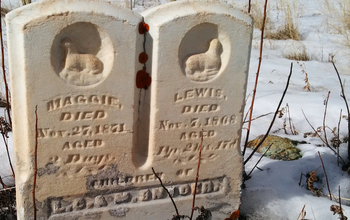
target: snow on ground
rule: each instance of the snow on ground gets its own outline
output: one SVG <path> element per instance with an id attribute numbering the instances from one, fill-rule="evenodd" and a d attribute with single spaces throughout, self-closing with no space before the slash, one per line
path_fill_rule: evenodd
<path id="1" fill-rule="evenodd" d="M 308 142 L 298 146 L 304 155 L 301 159 L 294 161 L 279 161 L 263 157 L 257 168 L 251 173 L 251 178 L 245 182 L 245 187 L 242 191 L 242 199 L 241 212 L 249 219 L 296 219 L 305 204 L 306 219 L 338 219 L 330 210 L 330 205 L 337 204 L 324 196 L 320 197 L 314 196 L 306 187 L 306 177 L 302 178 L 301 187 L 299 184 L 301 173 L 306 174 L 317 169 L 317 175 L 320 180 L 316 186 L 321 187 L 326 182 L 318 152 L 322 155 L 328 177 L 331 192 L 338 196 L 338 185 L 341 189 L 341 197 L 350 199 L 350 176 L 337 165 L 337 160 L 332 151 L 325 147 L 319 146 L 323 144 L 318 137 L 310 137 L 304 138 L 304 133 L 313 131 L 302 114 L 302 109 L 309 121 L 316 128 L 323 125 L 324 101 L 331 90 L 328 106 L 326 123 L 330 128 L 337 127 L 341 108 L 344 112 L 341 114 L 346 115 L 346 108 L 344 102 L 340 96 L 340 85 L 333 67 L 329 60 L 329 54 L 334 55 L 334 59 L 345 84 L 346 95 L 350 98 L 350 90 L 348 85 L 350 78 L 350 48 L 345 46 L 346 40 L 339 30 L 341 24 L 334 13 L 328 11 L 323 0 L 269 0 L 268 15 L 274 29 L 284 24 L 284 13 L 281 8 L 287 1 L 292 8 L 292 16 L 297 22 L 302 41 L 284 40 L 264 40 L 263 57 L 253 114 L 253 118 L 276 110 L 277 105 L 282 95 L 289 72 L 291 63 L 293 63 L 293 73 L 287 94 L 281 107 L 289 106 L 290 116 L 299 135 L 292 135 L 287 125 L 287 135 L 283 129 L 283 118 L 277 118 L 271 131 L 281 136 L 295 140 Z M 260 42 L 260 31 L 255 28 L 250 64 L 247 92 L 247 105 L 245 111 L 247 112 L 250 105 L 258 63 Z M 272 119 L 273 114 L 252 121 L 250 140 L 265 133 Z M 0 146 L 0 173 L 1 177 L 7 177 L 11 174 L 6 154 L 5 148 Z M 285 55 L 298 51 L 302 51 L 304 47 L 311 60 L 298 62 L 286 59 Z M 230 4 L 246 10 L 249 0 L 225 0 Z M 247 173 L 249 173 L 261 155 L 257 153 L 247 164 L 245 168 Z M 343 137 L 348 134 L 347 127 L 347 121 L 343 117 L 340 128 L 340 136 Z M 343 200 L 344 214 L 350 218 L 350 201 Z M 346 144 L 342 144 L 340 148 L 340 155 L 347 161 Z M 333 0 L 332 5 L 339 8 L 341 4 L 350 0 Z M 311 93 L 304 90 L 306 73 L 310 85 Z M 144 10 L 141 0 L 136 2 L 136 11 Z M 242 147 L 245 139 L 247 123 L 243 125 Z M 16 5 L 16 0 L 9 0 L 2 3 Z M 252 1 L 253 4 L 259 4 L 262 10 L 263 1 Z M 13 183 L 10 177 L 3 180 L 9 184 Z M 327 186 L 323 186 L 323 192 L 328 194 Z M 251 150 L 247 149 L 245 159 L 250 154 Z M 329 130 L 327 136 L 331 139 L 332 135 Z M 165 3 L 165 1 L 159 1 L 153 4 Z M 11 135 L 8 143 L 12 146 Z"/>
<path id="2" fill-rule="evenodd" d="M 342 78 L 345 83 L 346 95 L 350 97 L 350 92 L 346 86 L 350 78 L 344 74 L 349 74 L 349 57 L 350 49 L 344 46 L 344 36 L 335 33 L 330 22 L 337 22 L 325 16 L 323 1 L 299 1 L 299 7 L 303 8 L 299 13 L 298 22 L 302 41 L 298 42 L 291 40 L 282 41 L 270 40 L 265 40 L 262 64 L 254 109 L 253 118 L 266 113 L 275 111 L 285 86 L 289 72 L 291 62 L 293 62 L 293 73 L 288 91 L 283 102 L 282 108 L 288 103 L 292 120 L 299 135 L 291 135 L 291 131 L 287 129 L 288 135 L 283 132 L 283 119 L 278 117 L 271 131 L 279 131 L 275 134 L 295 140 L 309 142 L 298 146 L 302 151 L 303 155 L 302 159 L 294 161 L 278 161 L 264 157 L 258 166 L 261 170 L 255 169 L 251 175 L 253 177 L 245 182 L 246 188 L 242 190 L 242 213 L 249 219 L 296 219 L 305 204 L 306 219 L 338 219 L 330 210 L 330 206 L 336 203 L 325 197 L 315 197 L 306 187 L 306 177 L 302 178 L 301 187 L 299 184 L 301 173 L 308 174 L 322 165 L 317 152 L 320 152 L 324 161 L 332 194 L 338 195 L 338 186 L 341 186 L 341 197 L 350 199 L 350 176 L 337 165 L 337 160 L 332 151 L 325 147 L 317 147 L 322 143 L 319 138 L 311 137 L 304 138 L 302 134 L 313 131 L 302 114 L 302 109 L 309 121 L 316 128 L 323 125 L 324 101 L 329 91 L 331 91 L 328 106 L 326 124 L 331 128 L 336 127 L 339 120 L 340 110 L 343 109 L 343 115 L 347 114 L 344 102 L 340 96 L 341 88 L 332 64 L 328 60 L 329 54 L 333 54 Z M 259 54 L 260 36 L 259 30 L 255 30 L 252 50 L 247 92 L 247 103 L 251 101 L 251 92 L 254 86 Z M 272 119 L 273 114 L 253 121 L 250 138 L 251 139 L 265 133 Z M 293 61 L 286 59 L 284 55 L 297 50 L 303 44 L 312 60 L 308 61 Z M 261 155 L 257 153 L 244 169 L 249 173 Z M 320 180 L 317 184 L 319 188 L 326 182 L 322 167 L 316 171 Z M 348 133 L 346 120 L 342 119 L 339 136 L 343 137 Z M 302 71 L 307 72 L 311 92 L 303 91 L 305 75 Z M 347 159 L 346 144 L 342 144 L 340 150 L 342 157 Z M 350 217 L 350 206 L 343 206 L 345 215 Z M 242 131 L 242 147 L 245 139 L 246 130 Z M 325 185 L 322 192 L 329 194 Z M 342 200 L 343 204 L 350 205 L 349 201 Z M 270 1 L 270 5 L 275 4 L 279 1 Z M 332 134 L 328 131 L 327 136 L 331 138 Z M 252 151 L 248 150 L 245 158 Z M 251 106 L 247 104 L 246 110 Z M 248 127 L 245 123 L 244 128 Z"/>

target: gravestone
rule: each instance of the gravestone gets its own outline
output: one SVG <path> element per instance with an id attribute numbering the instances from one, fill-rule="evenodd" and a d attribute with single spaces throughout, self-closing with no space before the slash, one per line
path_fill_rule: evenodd
<path id="1" fill-rule="evenodd" d="M 7 15 L 12 96 L 13 124 L 16 166 L 17 207 L 19 219 L 34 219 L 32 196 L 35 160 L 37 164 L 35 197 L 38 219 L 166 219 L 170 219 L 176 212 L 166 191 L 162 188 L 157 178 L 159 176 L 176 202 L 180 214 L 189 216 L 191 209 L 201 138 L 203 136 L 201 163 L 197 188 L 196 205 L 203 206 L 211 211 L 214 219 L 223 219 L 239 208 L 242 165 L 239 145 L 252 34 L 252 21 L 250 17 L 223 4 L 206 2 L 176 2 L 162 5 L 139 14 L 103 1 L 64 0 L 35 3 L 14 11 Z M 142 27 L 149 26 L 149 32 Z"/>
<path id="2" fill-rule="evenodd" d="M 194 187 L 201 139 L 200 131 L 203 135 L 203 139 L 200 171 L 199 175 L 200 179 L 196 200 L 196 205 L 206 207 L 213 212 L 213 219 L 224 219 L 239 207 L 240 188 L 242 172 L 242 161 L 240 151 L 240 136 L 242 124 L 249 60 L 252 29 L 250 17 L 223 4 L 204 2 L 178 2 L 167 4 L 145 11 L 142 15 L 150 26 L 150 32 L 146 37 L 150 52 L 153 47 L 151 58 L 152 76 L 150 138 L 150 143 L 153 147 L 152 151 L 153 157 L 151 161 L 154 167 L 167 167 L 165 180 L 172 182 L 186 182 L 189 186 Z M 181 213 L 187 213 L 190 205 L 191 196 L 185 198 L 181 196 Z"/>

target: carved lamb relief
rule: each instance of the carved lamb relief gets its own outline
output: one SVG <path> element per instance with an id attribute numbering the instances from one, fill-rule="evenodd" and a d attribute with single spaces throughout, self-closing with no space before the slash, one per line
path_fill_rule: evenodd
<path id="1" fill-rule="evenodd" d="M 210 42 L 208 50 L 204 53 L 196 54 L 191 56 L 186 59 L 185 64 L 185 68 L 186 76 L 191 79 L 195 81 L 207 81 L 214 78 L 218 73 L 221 67 L 221 60 L 220 56 L 222 52 L 222 45 L 218 39 L 214 39 Z"/>
<path id="2" fill-rule="evenodd" d="M 65 52 L 64 67 L 60 75 L 63 78 L 70 83 L 75 85 L 82 86 L 91 85 L 96 83 L 102 79 L 103 64 L 100 59 L 95 56 L 91 54 L 86 54 L 79 51 L 77 47 L 75 42 L 73 42 L 68 36 L 62 40 L 61 45 Z"/>

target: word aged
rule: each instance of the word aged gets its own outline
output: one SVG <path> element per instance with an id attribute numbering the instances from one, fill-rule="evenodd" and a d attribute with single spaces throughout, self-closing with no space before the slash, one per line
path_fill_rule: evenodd
<path id="1" fill-rule="evenodd" d="M 214 130 L 210 130 L 208 131 L 204 131 L 196 132 L 198 131 L 188 132 L 182 132 L 180 136 L 180 140 L 184 140 L 199 139 L 200 139 L 202 135 L 204 139 L 205 138 L 211 138 L 215 136 L 216 134 Z"/>
<path id="2" fill-rule="evenodd" d="M 104 146 L 104 141 L 100 139 L 96 139 L 98 140 L 87 140 L 83 141 L 67 142 L 64 143 L 62 150 L 77 149 L 93 148 L 102 147 Z"/>

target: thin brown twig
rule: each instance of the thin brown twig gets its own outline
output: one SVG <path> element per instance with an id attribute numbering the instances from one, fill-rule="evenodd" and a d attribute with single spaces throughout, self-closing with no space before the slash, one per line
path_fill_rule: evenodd
<path id="1" fill-rule="evenodd" d="M 7 191 L 13 191 L 11 190 L 16 188 L 14 185 L 13 187 L 9 187 L 2 189 L 0 189 L 0 192 Z M 6 187 L 6 186 L 5 185 L 5 187 Z"/>
<path id="2" fill-rule="evenodd" d="M 330 95 L 331 92 L 329 91 L 327 96 L 325 100 L 325 109 L 324 113 L 323 124 L 324 138 L 328 145 L 329 145 L 327 138 L 326 131 L 326 124 L 325 126 L 326 122 L 326 118 L 327 110 L 328 102 Z"/>
<path id="3" fill-rule="evenodd" d="M 2 58 L 1 57 L 2 64 L 3 80 L 4 80 L 6 96 L 6 109 L 10 126 L 12 129 L 12 123 L 10 111 L 10 105 L 9 92 L 8 85 L 6 77 L 5 65 L 4 52 L 3 38 L 2 33 L 2 22 L 0 18 L 0 29 L 1 33 L 0 34 L 1 52 Z M 1 0 L 0 3 L 1 5 Z"/>
<path id="4" fill-rule="evenodd" d="M 350 201 L 350 199 L 341 197 L 341 198 L 338 197 L 334 195 L 331 195 L 335 200 L 338 199 L 347 200 L 345 201 Z M 327 194 L 323 194 L 326 196 L 329 197 L 331 196 Z"/>
<path id="5" fill-rule="evenodd" d="M 250 178 L 249 177 L 253 171 L 257 166 L 263 157 L 263 155 L 264 157 L 270 148 L 271 148 L 272 144 L 271 144 L 261 156 L 255 165 L 247 176 L 246 178 Z"/>
<path id="6" fill-rule="evenodd" d="M 38 131 L 37 133 L 38 125 L 38 120 L 37 109 L 37 105 L 35 108 L 35 114 L 36 118 L 35 125 L 35 141 L 34 158 L 34 170 L 33 187 L 32 192 L 33 202 L 34 220 L 36 220 L 36 216 L 37 212 L 36 208 L 35 193 L 36 182 L 37 172 L 37 156 L 38 138 Z"/>
<path id="7" fill-rule="evenodd" d="M 305 205 L 304 205 L 300 213 L 299 214 L 298 218 L 296 219 L 299 220 L 299 216 L 300 218 L 300 215 L 302 220 L 304 216 L 305 217 L 304 213 Z"/>
<path id="8" fill-rule="evenodd" d="M 253 109 L 256 93 L 258 81 L 261 65 L 262 59 L 263 41 L 264 32 L 265 26 L 266 16 L 267 4 L 268 0 L 265 0 L 264 11 L 263 23 L 262 26 L 261 33 L 260 52 L 258 66 L 253 93 L 252 98 L 250 109 L 249 119 L 247 131 L 246 138 L 243 151 L 242 154 L 244 157 L 247 146 L 249 138 L 251 124 Z M 250 13 L 250 0 L 249 3 L 249 8 L 248 13 Z"/>
<path id="9" fill-rule="evenodd" d="M 300 176 L 299 187 L 301 184 L 303 174 L 302 172 Z"/>
<path id="10" fill-rule="evenodd" d="M 303 110 L 302 111 L 302 112 L 306 120 L 315 133 L 325 145 L 335 153 L 341 160 L 344 165 L 345 163 L 341 156 L 329 145 L 327 145 L 327 142 L 321 137 L 317 131 L 312 125 L 306 116 Z"/>
<path id="11" fill-rule="evenodd" d="M 153 166 L 152 169 L 152 170 L 154 174 L 157 178 L 159 181 L 161 185 L 165 190 L 169 196 L 172 202 L 176 212 L 177 216 L 179 216 L 178 208 L 177 207 L 172 197 L 172 196 L 168 190 L 164 185 L 162 182 L 161 178 L 158 176 L 154 170 Z"/>
<path id="12" fill-rule="evenodd" d="M 300 178 L 299 184 L 297 185 L 301 186 L 302 177 L 305 176 L 307 179 L 307 176 L 305 174 L 301 173 Z"/>
<path id="13" fill-rule="evenodd" d="M 288 115 L 290 128 L 293 135 L 297 135 L 298 134 L 297 131 L 296 131 L 290 115 L 290 109 L 288 103 L 286 105 L 288 111 L 287 112 Z"/>
<path id="14" fill-rule="evenodd" d="M 269 115 L 275 113 L 273 112 L 268 112 L 270 113 L 266 113 L 251 119 L 251 121 L 257 120 L 258 119 Z M 246 123 L 249 121 L 245 121 L 242 123 Z"/>
<path id="15" fill-rule="evenodd" d="M 341 220 L 344 220 L 345 219 L 343 213 L 342 207 L 341 205 L 341 201 L 340 197 L 341 199 L 340 194 L 340 185 L 338 186 L 339 188 L 339 204 L 340 210 Z"/>
<path id="16" fill-rule="evenodd" d="M 247 119 L 250 109 L 251 108 L 249 108 L 245 115 L 244 120 L 243 118 L 243 123 L 249 122 L 245 120 Z"/>
<path id="17" fill-rule="evenodd" d="M 9 101 L 10 103 L 9 96 L 9 91 L 6 77 L 5 62 L 4 47 L 3 43 L 2 28 L 2 21 L 0 18 L 0 33 L 1 53 L 2 70 L 3 74 L 3 78 L 5 86 L 6 96 L 6 110 L 8 117 L 10 127 L 12 128 L 12 122 L 10 112 L 10 108 Z M 2 134 L 3 136 L 6 149 L 9 162 L 13 176 L 13 178 L 15 178 L 15 174 L 12 163 L 11 162 L 11 158 L 9 152 L 7 141 L 5 141 L 5 137 L 4 134 Z M 1 4 L 1 0 L 0 1 L 0 6 Z"/>
<path id="18" fill-rule="evenodd" d="M 249 0 L 248 11 L 248 13 L 250 13 L 251 7 L 251 0 Z"/>
<path id="19" fill-rule="evenodd" d="M 288 103 L 286 103 L 286 114 L 288 115 L 288 119 L 290 127 L 291 133 L 294 134 L 293 131 L 292 127 L 291 122 L 290 114 L 289 107 Z"/>
<path id="20" fill-rule="evenodd" d="M 3 179 L 0 175 L 0 183 L 4 189 L 5 188 L 8 189 L 9 187 L 4 183 L 2 179 Z"/>
<path id="21" fill-rule="evenodd" d="M 201 157 L 202 146 L 203 140 L 203 128 L 201 133 L 200 131 L 201 139 L 201 140 L 199 152 L 199 156 L 197 168 L 197 171 L 195 183 L 194 190 L 193 194 L 192 207 L 190 218 L 190 220 L 192 220 L 193 214 L 195 207 L 195 200 L 197 185 L 199 176 L 199 172 Z"/>
<path id="22" fill-rule="evenodd" d="M 341 108 L 340 115 L 338 123 L 337 134 L 337 138 L 339 142 L 338 142 L 340 145 L 340 126 L 342 115 L 342 110 Z M 339 157 L 337 157 L 337 164 L 339 168 Z M 339 154 L 339 146 L 338 144 L 337 150 L 338 156 Z"/>
<path id="23" fill-rule="evenodd" d="M 289 135 L 288 134 L 286 127 L 286 119 L 287 119 L 285 116 L 283 124 L 283 129 L 285 133 L 285 134 Z"/>
<path id="24" fill-rule="evenodd" d="M 330 195 L 332 195 L 331 191 L 330 190 L 328 179 L 324 164 L 320 153 L 318 150 L 318 154 L 322 164 L 323 169 L 325 174 L 327 186 L 328 190 Z M 330 200 L 333 200 L 331 198 L 330 196 Z"/>
<path id="25" fill-rule="evenodd" d="M 293 64 L 291 62 L 290 73 L 288 77 L 285 89 L 278 105 L 273 118 L 267 131 L 265 135 L 261 141 L 260 141 L 258 145 L 252 152 L 244 162 L 244 165 L 248 162 L 257 150 L 263 143 L 267 137 L 270 131 L 271 130 L 278 113 L 281 105 L 283 101 L 285 95 L 288 89 L 289 84 L 291 76 L 292 76 Z"/>
<path id="26" fill-rule="evenodd" d="M 348 134 L 350 134 L 350 112 L 349 107 L 345 94 L 343 86 L 340 75 L 334 63 L 333 58 L 333 56 L 331 60 L 331 61 L 336 72 L 338 77 L 338 79 L 340 83 L 342 95 L 341 96 L 343 99 L 346 105 L 348 116 Z M 348 141 L 348 158 L 350 161 L 350 141 Z"/>

